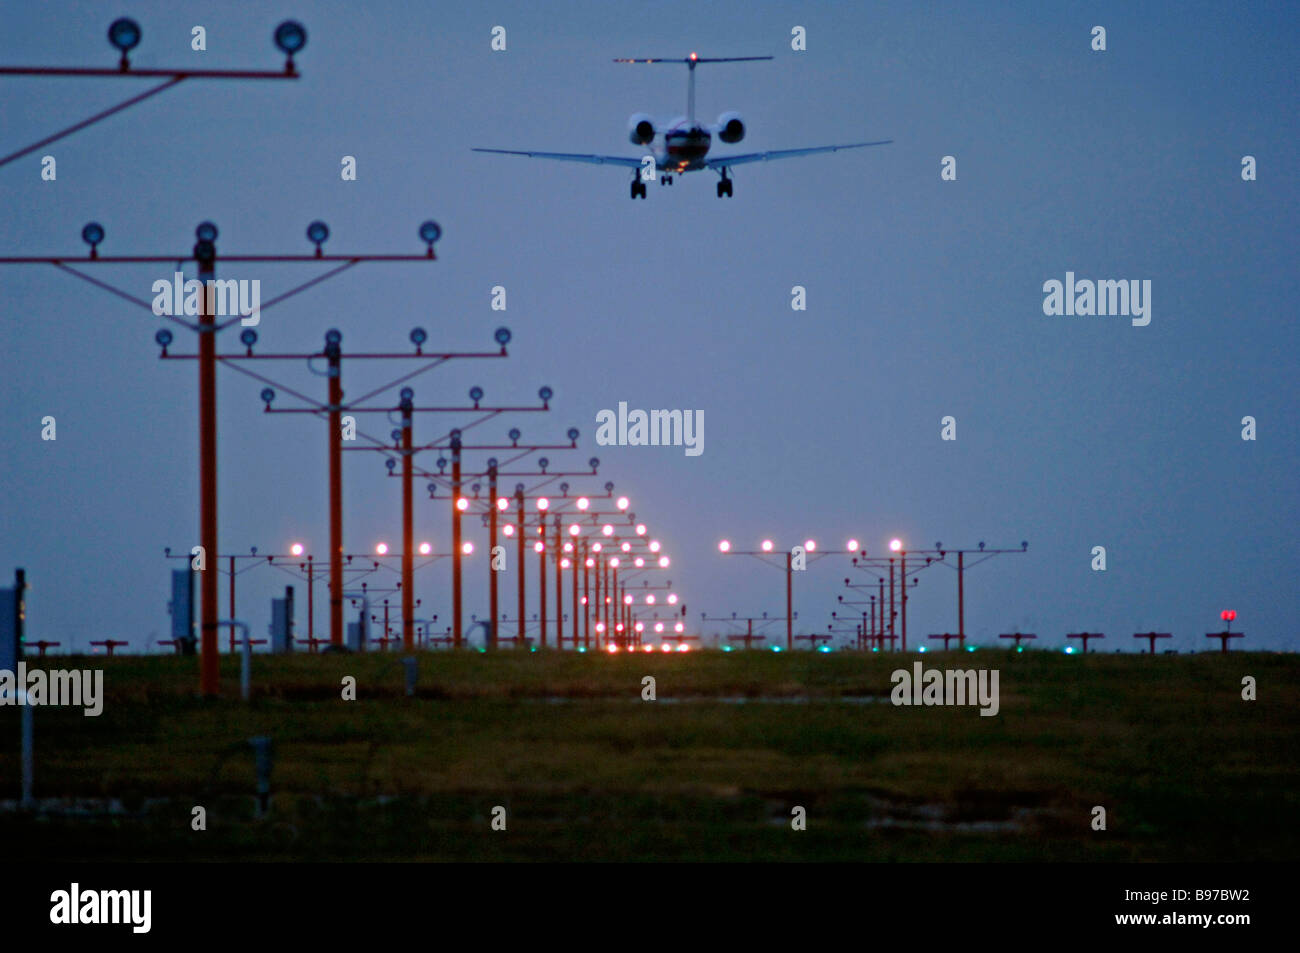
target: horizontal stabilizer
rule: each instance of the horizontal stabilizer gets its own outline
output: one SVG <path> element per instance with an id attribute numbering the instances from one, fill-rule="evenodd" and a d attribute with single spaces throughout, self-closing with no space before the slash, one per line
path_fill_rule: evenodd
<path id="1" fill-rule="evenodd" d="M 752 61 L 773 60 L 773 56 L 726 57 L 716 58 L 697 57 L 693 55 L 688 57 L 669 58 L 665 57 L 643 58 L 616 58 L 612 61 L 619 63 L 683 63 L 688 64 L 697 63 L 741 62 Z"/>

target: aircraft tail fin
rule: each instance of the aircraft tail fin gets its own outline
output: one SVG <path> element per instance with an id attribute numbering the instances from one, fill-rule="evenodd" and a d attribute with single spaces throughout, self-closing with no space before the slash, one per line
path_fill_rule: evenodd
<path id="1" fill-rule="evenodd" d="M 688 57 L 680 58 L 655 57 L 645 58 L 615 58 L 613 62 L 643 64 L 666 63 L 687 64 L 689 69 L 687 115 L 689 121 L 694 122 L 695 116 L 695 68 L 699 63 L 743 62 L 773 60 L 774 56 L 718 57 L 700 57 L 693 52 Z"/>

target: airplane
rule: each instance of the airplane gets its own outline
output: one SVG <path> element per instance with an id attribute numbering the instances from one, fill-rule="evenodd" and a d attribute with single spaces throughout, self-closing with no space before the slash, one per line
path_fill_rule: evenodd
<path id="1" fill-rule="evenodd" d="M 663 130 L 657 129 L 651 116 L 638 112 L 629 118 L 628 137 L 633 144 L 651 148 L 651 153 L 639 157 L 479 148 L 471 151 L 602 165 L 616 165 L 634 170 L 630 189 L 631 199 L 646 199 L 646 182 L 658 178 L 662 185 L 671 185 L 675 175 L 710 169 L 720 175 L 716 193 L 719 198 L 733 196 L 733 184 L 729 171 L 735 165 L 888 144 L 894 140 L 876 141 L 709 157 L 713 136 L 728 144 L 736 144 L 743 140 L 747 130 L 741 115 L 734 111 L 722 112 L 716 124 L 706 125 L 695 118 L 695 69 L 701 63 L 718 63 L 772 60 L 772 56 L 704 58 L 693 52 L 687 58 L 616 58 L 615 63 L 675 63 L 688 65 L 687 114 L 670 121 Z"/>

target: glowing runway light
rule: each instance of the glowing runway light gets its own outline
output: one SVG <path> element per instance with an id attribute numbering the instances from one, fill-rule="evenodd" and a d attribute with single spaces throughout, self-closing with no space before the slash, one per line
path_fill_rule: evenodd
<path id="1" fill-rule="evenodd" d="M 302 544 L 295 543 L 290 548 L 291 555 L 298 556 L 302 555 L 304 548 Z"/>
<path id="2" fill-rule="evenodd" d="M 466 511 L 469 506 L 469 500 L 463 497 L 457 498 L 456 505 L 457 509 L 461 511 Z"/>
<path id="3" fill-rule="evenodd" d="M 661 650 L 664 652 L 672 652 L 672 646 L 667 643 L 661 643 Z"/>
<path id="4" fill-rule="evenodd" d="M 857 552 L 859 548 L 859 542 L 855 539 L 849 539 L 846 545 L 846 549 L 850 552 Z"/>
<path id="5" fill-rule="evenodd" d="M 889 546 L 890 550 L 896 552 L 900 551 L 902 547 L 902 544 L 900 539 L 895 538 L 890 541 Z"/>
<path id="6" fill-rule="evenodd" d="M 724 539 L 718 543 L 718 547 L 720 552 L 726 553 L 730 551 L 731 545 L 729 541 Z"/>
<path id="7" fill-rule="evenodd" d="M 773 547 L 773 543 L 770 539 L 766 539 L 762 541 L 761 546 L 762 551 L 767 552 L 772 551 Z"/>
<path id="8" fill-rule="evenodd" d="M 617 654 L 620 648 L 615 644 L 611 643 L 606 647 L 609 654 Z M 598 626 L 598 630 L 603 630 L 603 626 Z"/>
<path id="9" fill-rule="evenodd" d="M 423 555 L 429 555 L 432 550 L 431 544 L 427 542 L 424 542 L 419 545 L 419 553 Z"/>
<path id="10" fill-rule="evenodd" d="M 684 652 L 689 651 L 690 647 L 686 643 L 682 643 L 677 646 L 676 651 L 679 652 Z"/>
<path id="11" fill-rule="evenodd" d="M 462 552 L 466 555 L 472 554 L 474 550 L 473 542 L 466 542 L 462 544 Z"/>
<path id="12" fill-rule="evenodd" d="M 376 544 L 375 550 L 378 555 L 386 555 L 388 551 L 388 547 L 386 543 L 381 543 Z"/>

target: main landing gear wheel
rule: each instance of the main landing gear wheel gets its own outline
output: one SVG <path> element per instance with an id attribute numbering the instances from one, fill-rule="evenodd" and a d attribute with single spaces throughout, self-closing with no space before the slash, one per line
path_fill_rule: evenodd
<path id="1" fill-rule="evenodd" d="M 732 197 L 733 193 L 733 181 L 725 177 L 717 183 L 717 198 L 728 197 Z"/>
<path id="2" fill-rule="evenodd" d="M 631 184 L 630 195 L 631 199 L 635 200 L 638 196 L 644 200 L 646 197 L 646 188 L 644 182 L 637 180 L 633 180 Z"/>

